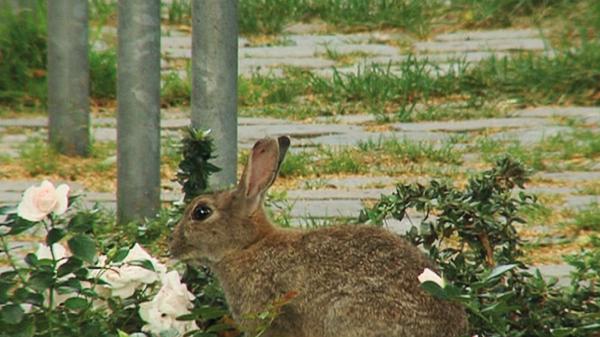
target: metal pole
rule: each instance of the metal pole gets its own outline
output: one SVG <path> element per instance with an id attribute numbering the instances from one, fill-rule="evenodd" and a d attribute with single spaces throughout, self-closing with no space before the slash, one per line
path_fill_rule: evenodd
<path id="1" fill-rule="evenodd" d="M 49 0 L 47 14 L 48 36 L 48 100 L 49 122 L 49 140 L 52 146 L 63 154 L 87 156 L 89 152 L 90 138 L 89 95 L 88 27 L 88 2 L 77 0 Z"/>
<path id="2" fill-rule="evenodd" d="M 191 101 L 192 109 L 192 126 L 198 128 L 211 129 L 216 145 L 217 157 L 214 163 L 223 169 L 212 177 L 211 188 L 219 188 L 234 184 L 236 180 L 237 150 L 237 79 L 238 57 L 238 0 L 192 0 L 192 97 Z"/>
<path id="3" fill-rule="evenodd" d="M 156 215 L 160 207 L 160 0 L 118 0 L 118 69 L 117 98 L 118 102 L 117 131 L 117 221 L 122 224 Z"/>

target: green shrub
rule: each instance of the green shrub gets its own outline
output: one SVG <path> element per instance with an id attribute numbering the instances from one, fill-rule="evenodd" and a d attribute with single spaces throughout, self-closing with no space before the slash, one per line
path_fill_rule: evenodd
<path id="1" fill-rule="evenodd" d="M 45 1 L 37 0 L 29 2 L 34 5 L 29 9 L 25 8 L 16 13 L 5 1 L 0 6 L 0 104 L 15 104 L 36 105 L 44 103 L 46 95 L 46 53 L 47 49 L 46 36 L 46 18 Z"/>
<path id="2" fill-rule="evenodd" d="M 90 94 L 93 99 L 102 100 L 112 100 L 116 98 L 117 72 L 117 56 L 114 50 L 110 49 L 102 51 L 98 51 L 91 49 L 89 54 L 90 76 Z"/>
<path id="3" fill-rule="evenodd" d="M 444 288 L 428 283 L 422 286 L 434 295 L 464 304 L 470 313 L 470 335 L 491 336 L 591 336 L 600 330 L 598 322 L 600 311 L 598 283 L 600 279 L 600 239 L 593 239 L 594 247 L 576 256 L 567 258 L 567 262 L 576 268 L 569 287 L 558 287 L 555 279 L 544 279 L 538 271 L 533 272 L 523 261 L 522 243 L 514 225 L 525 221 L 519 217 L 519 208 L 535 204 L 534 198 L 522 192 L 515 197 L 513 187 L 524 187 L 528 174 L 521 164 L 508 158 L 498 160 L 496 167 L 470 178 L 466 187 L 461 189 L 433 180 L 427 185 L 398 185 L 394 194 L 383 197 L 374 207 L 363 211 L 359 220 L 380 225 L 386 217 L 402 220 L 410 207 L 425 214 L 425 219 L 418 228 L 414 225 L 406 235 L 407 239 L 417 245 L 422 245 L 439 266 L 444 276 L 451 283 Z"/>

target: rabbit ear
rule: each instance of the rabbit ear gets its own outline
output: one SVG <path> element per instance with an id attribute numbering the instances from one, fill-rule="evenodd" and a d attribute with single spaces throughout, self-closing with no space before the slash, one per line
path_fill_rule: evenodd
<path id="1" fill-rule="evenodd" d="M 246 199 L 254 199 L 258 197 L 261 199 L 265 192 L 272 184 L 275 180 L 281 164 L 290 145 L 290 138 L 283 136 L 277 139 L 267 138 L 262 139 L 256 142 L 253 148 L 247 164 L 237 189 L 243 194 Z"/>

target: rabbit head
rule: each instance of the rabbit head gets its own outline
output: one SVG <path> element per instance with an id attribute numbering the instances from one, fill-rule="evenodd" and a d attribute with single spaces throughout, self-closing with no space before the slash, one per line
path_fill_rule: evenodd
<path id="1" fill-rule="evenodd" d="M 269 221 L 262 206 L 266 192 L 275 180 L 290 143 L 289 137 L 282 136 L 277 139 L 265 138 L 256 142 L 249 157 L 248 162 L 237 186 L 232 189 L 198 196 L 188 205 L 179 224 L 175 227 L 170 244 L 170 251 L 174 257 L 193 263 L 213 263 L 219 261 L 228 254 L 244 248 L 259 240 L 266 234 L 273 230 L 273 226 Z"/>

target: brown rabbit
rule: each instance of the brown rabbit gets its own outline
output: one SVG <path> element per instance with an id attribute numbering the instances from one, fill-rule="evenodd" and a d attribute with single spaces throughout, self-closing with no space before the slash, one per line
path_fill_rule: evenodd
<path id="1" fill-rule="evenodd" d="M 420 288 L 417 276 L 426 268 L 433 268 L 432 264 L 424 254 L 408 242 L 385 229 L 367 226 L 342 226 L 303 231 L 278 228 L 270 222 L 262 206 L 265 193 L 275 180 L 281 163 L 290 144 L 289 138 L 279 136 L 278 140 L 267 138 L 259 140 L 254 146 L 248 163 L 237 187 L 231 190 L 198 196 L 187 208 L 180 223 L 176 226 L 170 246 L 173 255 L 192 264 L 205 265 L 212 269 L 220 281 L 234 318 L 242 328 L 251 331 L 256 328 L 257 321 L 249 319 L 250 315 L 264 311 L 267 306 L 286 294 L 298 294 L 284 308 L 263 336 L 280 337 L 418 337 L 463 336 L 466 332 L 466 314 L 459 305 L 438 300 Z"/>

